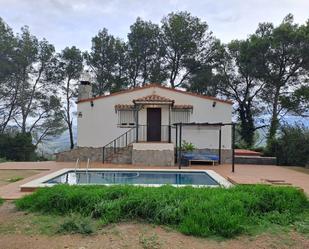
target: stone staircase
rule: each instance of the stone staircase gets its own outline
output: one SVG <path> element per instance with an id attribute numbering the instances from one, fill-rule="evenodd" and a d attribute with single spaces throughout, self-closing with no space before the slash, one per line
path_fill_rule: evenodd
<path id="1" fill-rule="evenodd" d="M 132 150 L 133 146 L 132 145 L 128 145 L 130 146 L 125 147 L 108 157 L 105 162 L 107 163 L 118 164 L 132 164 Z"/>

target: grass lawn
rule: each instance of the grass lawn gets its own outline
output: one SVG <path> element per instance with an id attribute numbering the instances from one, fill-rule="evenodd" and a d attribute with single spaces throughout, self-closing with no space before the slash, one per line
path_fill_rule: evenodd
<path id="1" fill-rule="evenodd" d="M 52 215 L 64 218 L 57 228 L 59 233 L 73 233 L 90 234 L 94 232 L 98 226 L 102 227 L 109 224 L 132 221 L 141 221 L 156 225 L 162 225 L 187 235 L 202 237 L 216 236 L 223 238 L 229 238 L 245 234 L 255 234 L 261 232 L 270 227 L 277 227 L 281 230 L 293 227 L 300 232 L 309 233 L 309 216 L 308 212 L 309 202 L 304 193 L 291 187 L 279 187 L 258 185 L 254 186 L 238 186 L 229 189 L 213 188 L 176 188 L 169 186 L 157 188 L 126 186 L 105 187 L 101 186 L 75 186 L 59 185 L 54 187 L 42 189 L 15 202 L 18 209 L 28 211 L 42 215 Z"/>
<path id="2" fill-rule="evenodd" d="M 18 181 L 31 176 L 43 172 L 40 170 L 0 170 L 0 186 L 6 185 L 10 183 Z"/>
<path id="3" fill-rule="evenodd" d="M 93 230 L 90 236 L 81 235 L 66 231 L 62 231 L 63 225 L 70 221 L 72 217 L 78 218 L 78 214 L 56 215 L 17 211 L 13 203 L 8 201 L 0 207 L 0 242 L 1 248 L 20 248 L 29 249 L 38 248 L 42 249 L 61 248 L 103 248 L 123 248 L 146 249 L 171 249 L 188 248 L 203 249 L 207 248 L 218 249 L 226 249 L 235 248 L 239 249 L 256 248 L 275 248 L 286 249 L 290 248 L 299 249 L 308 248 L 309 242 L 309 238 L 308 234 L 300 232 L 297 224 L 287 227 L 274 224 L 261 225 L 257 231 L 253 234 L 247 235 L 241 235 L 235 238 L 230 239 L 226 239 L 219 237 L 197 238 L 198 237 L 184 235 L 167 226 L 150 224 L 140 221 L 129 221 L 106 225 L 102 224 L 99 219 L 88 219 L 88 224 Z"/>

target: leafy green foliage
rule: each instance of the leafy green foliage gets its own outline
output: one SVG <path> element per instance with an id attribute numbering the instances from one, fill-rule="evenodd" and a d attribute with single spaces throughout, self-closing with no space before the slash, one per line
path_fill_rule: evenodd
<path id="1" fill-rule="evenodd" d="M 68 234 L 74 234 L 76 233 L 88 235 L 94 233 L 94 228 L 91 221 L 91 218 L 82 216 L 77 214 L 71 214 L 71 215 L 65 218 L 63 222 L 63 223 L 60 224 L 57 232 L 59 233 Z"/>
<path id="2" fill-rule="evenodd" d="M 218 41 L 213 36 L 211 32 L 208 32 L 208 27 L 207 23 L 202 21 L 197 17 L 193 16 L 187 12 L 172 12 L 162 19 L 162 34 L 163 44 L 165 51 L 165 59 L 167 62 L 166 66 L 168 70 L 168 74 L 169 82 L 172 88 L 181 86 L 188 77 L 194 71 L 200 66 L 200 62 L 211 65 L 216 53 L 216 49 L 214 49 Z"/>
<path id="3" fill-rule="evenodd" d="M 268 154 L 276 156 L 278 161 L 279 165 L 288 165 L 301 166 L 305 166 L 309 164 L 309 129 L 301 125 L 293 125 L 295 126 L 288 125 L 284 125 L 281 129 L 279 137 L 272 141 L 271 145 L 267 149 Z"/>
<path id="4" fill-rule="evenodd" d="M 182 149 L 183 151 L 187 151 L 191 152 L 196 149 L 195 145 L 193 143 L 185 141 L 184 139 L 182 142 Z"/>
<path id="5" fill-rule="evenodd" d="M 128 77 L 131 85 L 134 87 L 138 86 L 140 82 L 143 85 L 148 82 L 163 82 L 167 77 L 163 63 L 163 58 L 165 53 L 164 48 L 162 44 L 162 33 L 158 25 L 151 22 L 147 22 L 142 20 L 142 19 L 138 17 L 134 24 L 130 26 L 130 32 L 128 35 Z"/>
<path id="6" fill-rule="evenodd" d="M 5 133 L 13 121 L 16 124 L 19 131 L 24 134 L 31 133 L 34 144 L 38 144 L 49 136 L 54 136 L 63 132 L 63 123 L 60 106 L 60 101 L 57 95 L 57 63 L 54 46 L 50 44 L 44 39 L 40 40 L 32 34 L 27 26 L 21 28 L 21 33 L 14 35 L 9 28 L 4 25 L 0 19 L 0 33 L 3 34 L 3 40 L 1 34 L 0 47 L 0 53 L 5 53 L 1 58 L 0 64 L 4 63 L 2 59 L 10 60 L 4 68 L 0 67 L 0 75 L 3 75 L 0 80 L 0 114 L 1 118 L 0 125 L 0 133 Z M 10 47 L 6 47 L 9 40 L 11 42 Z"/>
<path id="7" fill-rule="evenodd" d="M 4 202 L 4 201 L 0 196 L 0 204 L 1 206 Z"/>
<path id="8" fill-rule="evenodd" d="M 274 139 L 279 127 L 279 117 L 283 115 L 289 111 L 284 100 L 292 96 L 295 90 L 306 84 L 305 78 L 307 73 L 306 68 L 309 61 L 308 50 L 309 52 L 309 29 L 308 22 L 302 26 L 294 23 L 293 15 L 289 14 L 283 20 L 281 24 L 276 27 L 269 23 L 261 23 L 255 34 L 250 36 L 256 50 L 260 56 L 256 56 L 256 67 L 258 78 L 266 83 L 262 90 L 261 98 L 268 108 L 271 118 L 268 139 L 268 143 Z"/>
<path id="9" fill-rule="evenodd" d="M 77 96 L 77 91 L 78 81 L 81 75 L 83 68 L 83 57 L 81 51 L 74 46 L 70 48 L 66 47 L 58 56 L 58 60 L 59 80 L 62 83 L 60 88 L 63 95 L 65 96 L 62 105 L 63 117 L 69 131 L 70 147 L 72 150 L 74 146 L 73 131 L 73 125 L 72 108 L 74 105 L 74 101 Z"/>
<path id="10" fill-rule="evenodd" d="M 3 157 L 9 160 L 20 161 L 30 161 L 34 159 L 35 157 L 35 148 L 36 148 L 32 143 L 32 138 L 30 133 L 18 133 L 14 135 L 4 134 L 0 134 L 0 157 Z"/>
<path id="11" fill-rule="evenodd" d="M 220 93 L 234 101 L 239 121 L 239 125 L 238 129 L 243 143 L 245 147 L 250 147 L 254 145 L 254 136 L 257 128 L 255 125 L 257 115 L 261 113 L 262 109 L 259 100 L 260 93 L 264 85 L 264 83 L 256 77 L 256 58 L 258 55 L 258 50 L 255 49 L 254 42 L 250 39 L 246 40 L 235 40 L 226 45 L 222 53 L 222 57 L 218 65 L 218 73 L 217 78 L 218 82 L 218 86 Z"/>
<path id="12" fill-rule="evenodd" d="M 309 85 L 307 86 L 303 85 L 292 93 L 291 96 L 282 96 L 280 99 L 282 106 L 291 113 L 301 116 L 305 117 L 309 117 Z"/>
<path id="13" fill-rule="evenodd" d="M 76 186 L 58 185 L 51 188 L 43 188 L 32 194 L 16 201 L 16 205 L 19 209 L 50 214 L 66 215 L 72 212 L 102 220 L 103 225 L 124 220 L 141 219 L 151 223 L 170 226 L 186 234 L 204 237 L 214 235 L 218 235 L 226 237 L 231 237 L 248 231 L 249 227 L 256 226 L 263 221 L 279 224 L 289 224 L 295 221 L 309 206 L 308 200 L 304 193 L 294 188 L 286 187 L 278 187 L 258 185 L 254 186 L 237 186 L 229 189 L 217 188 L 194 188 L 190 187 L 176 188 L 169 186 L 165 186 L 158 188 L 126 186 Z"/>
<path id="14" fill-rule="evenodd" d="M 96 36 L 92 38 L 92 44 L 91 51 L 84 54 L 87 63 L 90 67 L 94 73 L 96 77 L 96 81 L 93 87 L 93 93 L 96 95 L 102 95 L 107 91 L 111 92 L 118 91 L 125 87 L 126 77 L 124 73 L 125 69 L 124 68 L 126 61 L 124 57 L 125 56 L 126 44 L 118 38 L 116 38 L 108 33 L 108 30 L 104 28 L 105 29 L 100 30 Z"/>

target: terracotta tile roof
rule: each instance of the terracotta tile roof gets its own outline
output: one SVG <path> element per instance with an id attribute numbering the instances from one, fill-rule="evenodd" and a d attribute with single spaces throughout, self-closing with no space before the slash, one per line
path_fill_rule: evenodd
<path id="1" fill-rule="evenodd" d="M 154 94 L 153 94 L 151 95 L 150 95 L 143 97 L 133 100 L 134 103 L 139 102 L 156 102 L 173 103 L 174 101 L 174 100 Z"/>
<path id="2" fill-rule="evenodd" d="M 174 104 L 173 109 L 193 109 L 193 106 L 191 105 L 175 105 Z"/>
<path id="3" fill-rule="evenodd" d="M 178 89 L 174 89 L 166 86 L 161 86 L 163 85 L 156 83 L 152 83 L 154 84 L 149 84 L 142 87 L 137 87 L 109 94 L 110 95 L 103 95 L 77 101 L 77 103 L 87 102 L 103 98 L 110 97 L 131 92 L 137 91 L 148 88 L 159 88 L 164 89 L 170 91 L 177 92 L 182 94 L 189 95 L 197 97 L 211 100 L 232 105 L 234 103 L 230 100 L 225 100 L 210 96 L 207 96 L 199 94 L 186 91 L 183 91 Z"/>
<path id="4" fill-rule="evenodd" d="M 261 156 L 262 154 L 262 153 L 250 150 L 242 149 L 235 149 L 235 155 L 238 156 Z"/>
<path id="5" fill-rule="evenodd" d="M 126 104 L 118 104 L 116 105 L 115 106 L 115 110 L 132 110 L 134 107 L 134 105 Z"/>

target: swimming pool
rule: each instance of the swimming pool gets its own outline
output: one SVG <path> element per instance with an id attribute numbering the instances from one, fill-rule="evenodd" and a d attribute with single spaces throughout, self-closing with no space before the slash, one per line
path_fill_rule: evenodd
<path id="1" fill-rule="evenodd" d="M 218 186 L 228 187 L 232 186 L 232 184 L 215 172 L 211 170 L 185 170 L 139 169 L 77 169 L 79 170 L 71 169 L 63 169 L 32 181 L 21 186 L 22 189 L 26 189 L 49 186 L 57 184 L 82 185 L 107 185 L 124 184 L 146 186 L 160 186 L 168 184 L 175 186 L 189 186 L 212 187 L 220 187 Z"/>

